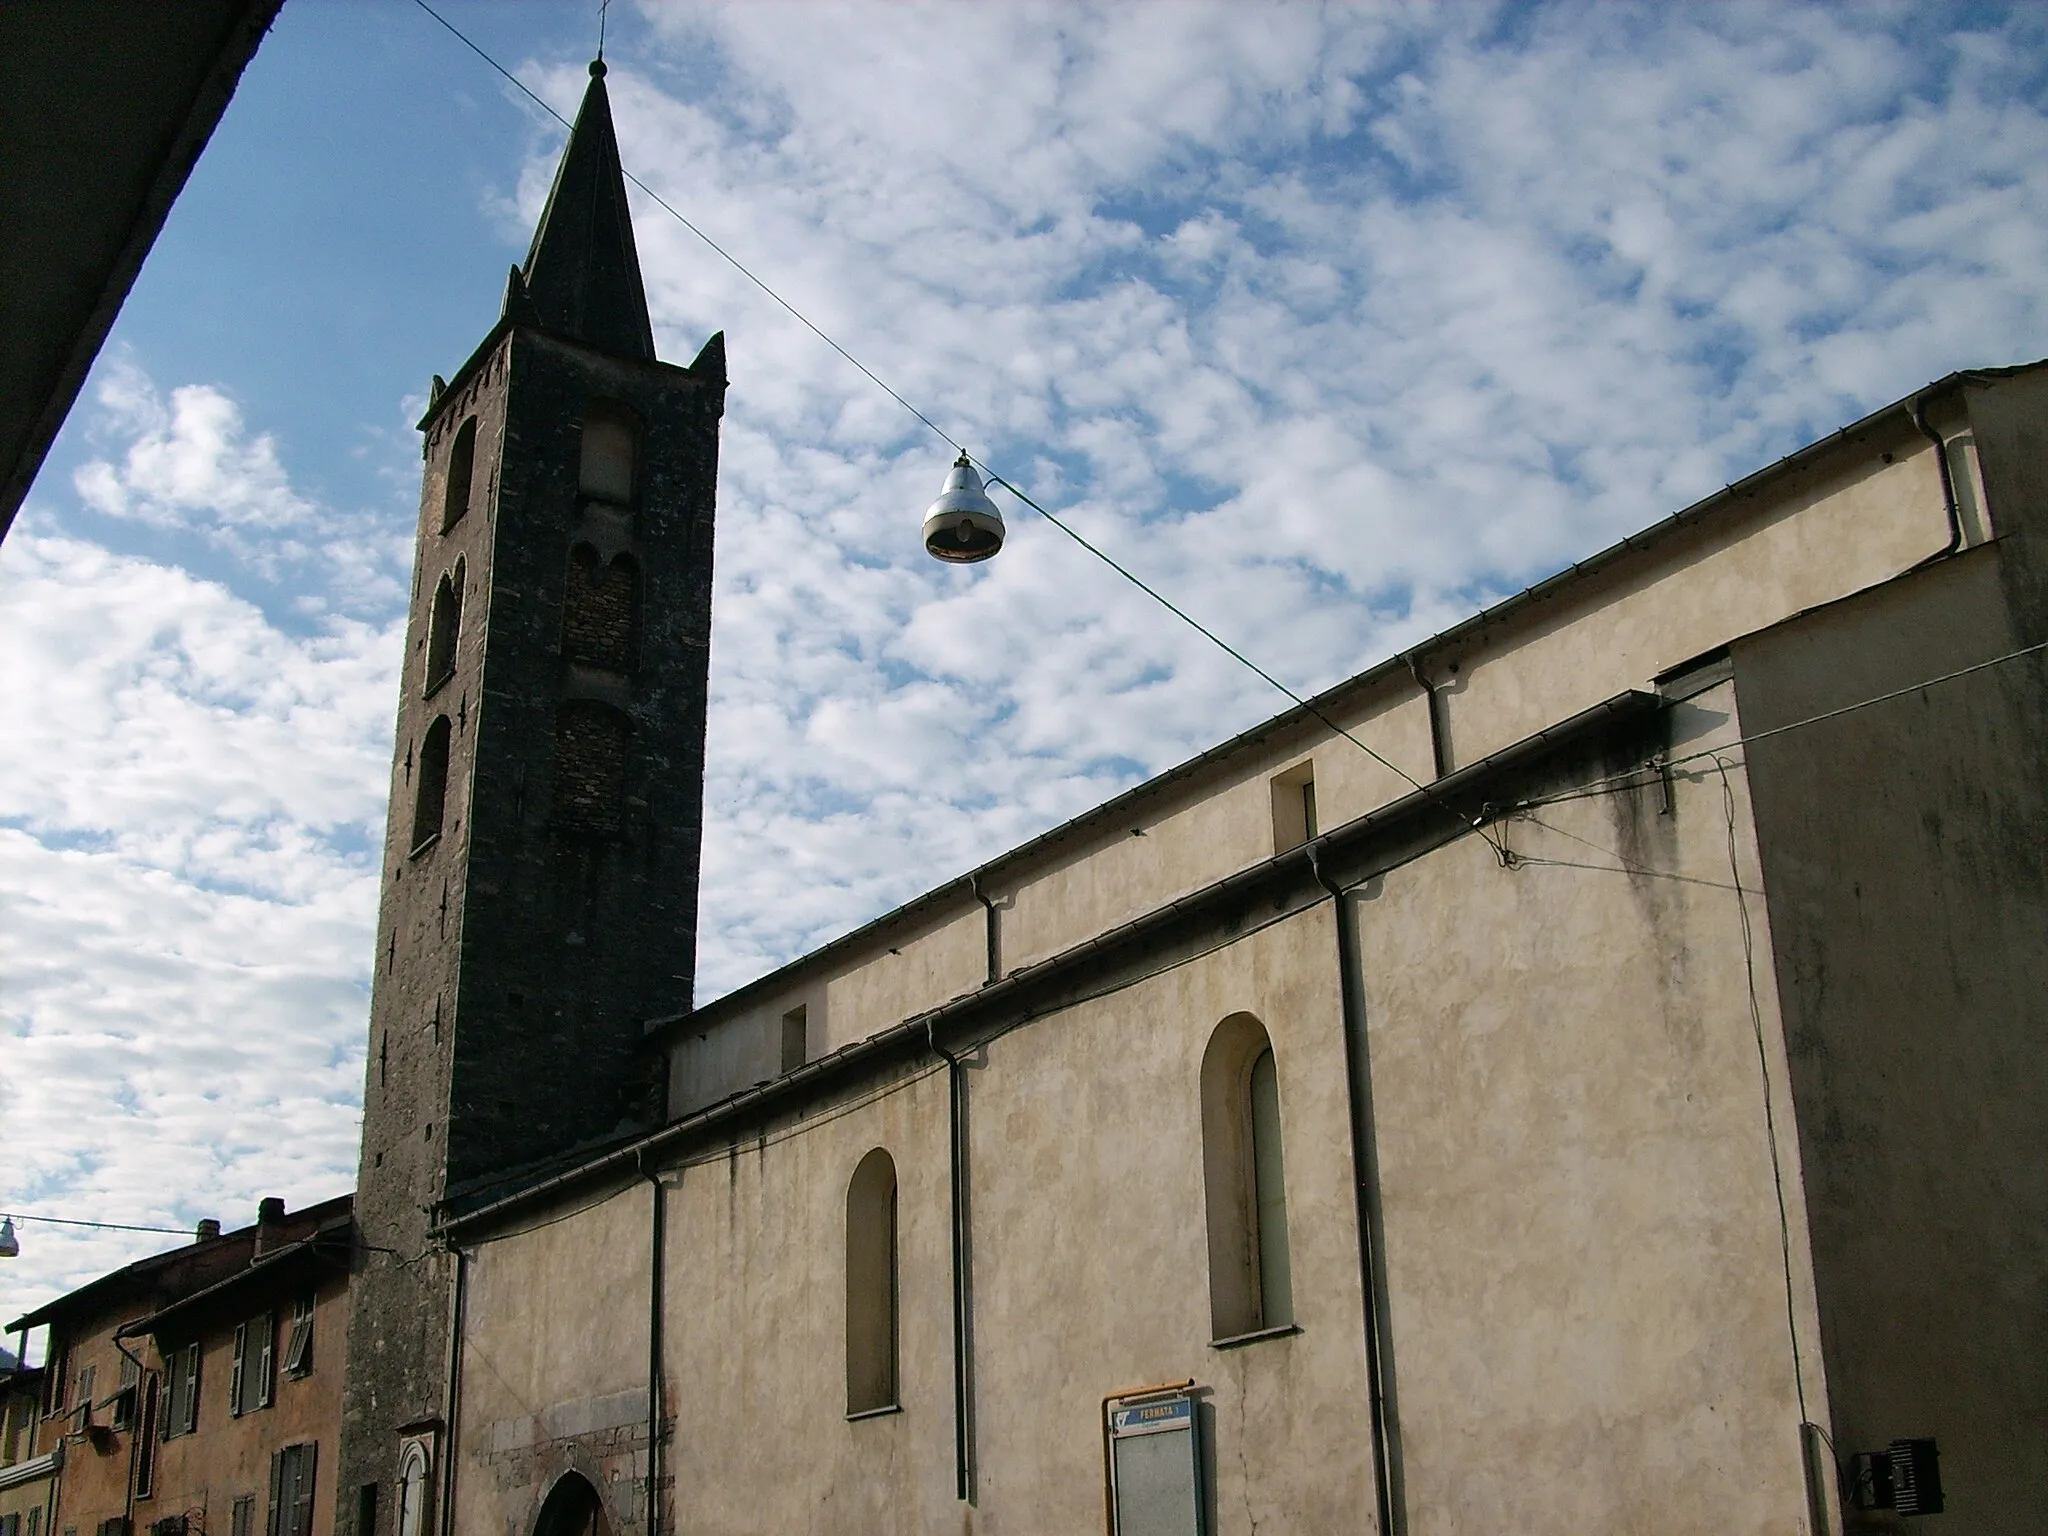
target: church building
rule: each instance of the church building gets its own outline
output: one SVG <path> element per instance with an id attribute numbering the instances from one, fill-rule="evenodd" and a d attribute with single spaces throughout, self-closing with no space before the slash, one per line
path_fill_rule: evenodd
<path id="1" fill-rule="evenodd" d="M 1268 1533 L 1751 1533 L 2032 1529 L 2048 1470 L 2048 452 L 2048 364 L 1951 375 L 705 1006 L 692 1005 L 704 751 L 722 339 L 684 368 L 656 358 L 599 64 L 525 264 L 510 275 L 501 320 L 432 398 L 383 874 L 335 1503 L 337 1536 L 728 1536 L 767 1532 L 1174 1536 Z"/>

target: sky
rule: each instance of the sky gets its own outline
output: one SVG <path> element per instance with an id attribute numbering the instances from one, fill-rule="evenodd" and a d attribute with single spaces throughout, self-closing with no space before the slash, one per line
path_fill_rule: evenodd
<path id="1" fill-rule="evenodd" d="M 627 167 L 947 431 L 1300 692 L 1330 684 L 1949 371 L 2048 356 L 2048 11 L 2034 6 L 1554 5 L 615 3 L 608 16 L 608 83 Z M 0 1211 L 182 1229 L 336 1195 L 354 1182 L 378 874 L 428 379 L 455 371 L 496 318 L 507 267 L 523 258 L 564 132 L 416 5 L 397 0 L 288 0 L 172 214 L 0 559 Z M 723 329 L 732 381 L 722 442 L 697 1001 L 703 1003 L 1281 709 L 1287 702 L 1014 502 L 1006 551 L 985 567 L 938 566 L 917 536 L 950 450 L 677 221 L 635 192 L 636 227 L 659 353 L 680 363 Z M 556 109 L 573 117 L 596 32 L 597 6 L 450 3 L 443 13 Z M 0 1263 L 0 1321 L 175 1238 L 21 1223 L 22 1257 Z"/>

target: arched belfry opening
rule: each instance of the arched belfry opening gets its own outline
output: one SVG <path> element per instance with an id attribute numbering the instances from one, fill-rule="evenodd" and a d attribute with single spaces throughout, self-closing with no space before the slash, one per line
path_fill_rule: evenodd
<path id="1" fill-rule="evenodd" d="M 445 481 L 441 532 L 447 533 L 465 516 L 470 507 L 474 466 L 477 420 L 472 415 L 461 424 L 450 453 Z"/>
<path id="2" fill-rule="evenodd" d="M 612 1536 L 596 1487 L 578 1472 L 569 1471 L 556 1482 L 543 1502 L 534 1524 L 533 1536 Z"/>

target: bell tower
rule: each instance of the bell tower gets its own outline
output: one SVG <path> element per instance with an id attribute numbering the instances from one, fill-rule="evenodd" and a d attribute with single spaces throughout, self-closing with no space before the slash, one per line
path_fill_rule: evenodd
<path id="1" fill-rule="evenodd" d="M 605 1142 L 653 1126 L 660 1115 L 658 1062 L 641 1048 L 641 1022 L 691 1005 L 701 825 L 716 456 L 726 379 L 719 335 L 684 369 L 656 359 L 601 62 L 597 63 L 525 264 L 511 271 L 501 318 L 448 383 L 437 379 L 422 429 L 425 464 L 384 856 L 356 1214 L 363 1245 L 354 1275 L 336 1499 L 343 1536 L 397 1536 L 400 1480 L 419 1499 L 421 1447 L 432 1462 L 424 1487 L 442 1485 L 454 1259 L 432 1251 L 436 1209 L 483 1201 Z"/>

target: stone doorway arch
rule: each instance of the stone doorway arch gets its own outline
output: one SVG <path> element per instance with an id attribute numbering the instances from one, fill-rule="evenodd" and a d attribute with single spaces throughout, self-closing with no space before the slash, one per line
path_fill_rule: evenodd
<path id="1" fill-rule="evenodd" d="M 612 1536 L 597 1489 L 580 1472 L 568 1471 L 556 1482 L 544 1501 L 535 1522 L 533 1536 Z"/>

